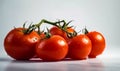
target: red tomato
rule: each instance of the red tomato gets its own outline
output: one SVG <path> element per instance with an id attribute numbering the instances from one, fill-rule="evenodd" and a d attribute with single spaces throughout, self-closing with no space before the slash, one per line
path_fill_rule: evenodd
<path id="1" fill-rule="evenodd" d="M 32 32 L 28 34 L 24 34 L 23 31 L 26 29 L 22 28 L 16 28 L 12 30 L 7 34 L 7 35 L 4 40 L 4 45 L 5 51 L 6 51 L 8 55 L 17 60 L 27 60 L 34 56 L 35 54 L 35 46 L 38 41 L 39 41 L 40 37 L 35 31 L 32 31 Z"/>
<path id="2" fill-rule="evenodd" d="M 45 34 L 44 33 L 41 33 L 40 35 L 39 33 L 40 39 L 41 42 L 45 37 Z M 36 54 L 32 57 L 34 58 L 38 58 L 38 55 Z"/>
<path id="3" fill-rule="evenodd" d="M 58 35 L 54 35 L 50 37 L 51 38 L 45 39 L 43 40 L 38 43 L 36 47 L 36 51 L 38 56 L 39 57 L 44 60 L 50 61 L 59 60 L 63 59 L 67 54 L 68 50 L 68 45 L 65 39 L 62 37 Z"/>
<path id="4" fill-rule="evenodd" d="M 101 33 L 94 31 L 92 32 L 88 32 L 87 35 L 90 39 L 92 43 L 92 50 L 90 54 L 89 55 L 90 58 L 96 58 L 96 56 L 101 54 L 104 50 L 105 48 L 105 43 L 106 45 L 105 40 L 105 39 Z"/>
<path id="5" fill-rule="evenodd" d="M 70 38 L 72 39 L 68 42 L 69 48 L 68 57 L 72 58 L 73 59 L 86 59 L 89 54 L 91 50 L 92 46 L 91 40 L 85 35 L 81 34 L 82 35 L 77 35 L 76 37 Z"/>
<path id="6" fill-rule="evenodd" d="M 64 39 L 68 41 L 69 39 L 65 31 L 63 31 L 59 28 L 54 26 L 54 28 L 53 26 L 50 30 L 50 33 L 53 35 L 59 35 L 63 37 Z M 67 32 L 72 33 L 76 30 L 73 29 L 68 27 L 67 30 Z"/>

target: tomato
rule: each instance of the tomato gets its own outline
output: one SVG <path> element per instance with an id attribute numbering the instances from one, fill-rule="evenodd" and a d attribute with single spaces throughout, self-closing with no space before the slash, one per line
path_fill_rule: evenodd
<path id="1" fill-rule="evenodd" d="M 35 31 L 30 32 L 32 33 L 24 34 L 23 30 L 24 32 L 25 28 L 16 28 L 12 30 L 7 34 L 7 35 L 4 40 L 4 47 L 7 54 L 13 58 L 17 60 L 27 60 L 34 56 L 35 54 L 35 47 L 37 42 L 39 41 L 40 37 Z"/>
<path id="2" fill-rule="evenodd" d="M 68 43 L 69 47 L 68 57 L 72 58 L 73 59 L 81 59 L 79 60 L 86 59 L 87 58 L 92 48 L 92 44 L 90 39 L 85 35 L 83 34 L 79 34 L 81 35 L 78 35 L 72 38 L 71 39 Z"/>
<path id="3" fill-rule="evenodd" d="M 50 29 L 50 33 L 53 35 L 59 35 L 63 37 L 64 39 L 68 41 L 69 39 L 66 32 L 55 26 Z M 68 27 L 66 31 L 70 33 L 72 33 L 76 31 L 70 27 Z"/>
<path id="4" fill-rule="evenodd" d="M 42 41 L 45 37 L 45 34 L 44 33 L 40 33 L 39 36 L 40 36 L 40 40 L 38 41 Z M 36 54 L 32 57 L 34 58 L 38 58 L 38 55 Z"/>
<path id="5" fill-rule="evenodd" d="M 38 43 L 36 47 L 36 52 L 38 56 L 39 57 L 43 60 L 52 61 L 60 60 L 64 58 L 67 54 L 68 50 L 68 45 L 65 39 L 62 37 L 58 35 L 54 35 L 49 38 L 43 40 Z"/>
<path id="6" fill-rule="evenodd" d="M 99 55 L 102 54 L 103 50 L 104 51 L 106 43 L 105 44 L 105 39 L 103 35 L 101 33 L 94 31 L 93 32 L 89 32 L 86 34 L 90 39 L 92 43 L 92 50 L 89 55 L 90 58 L 97 58 L 95 57 Z"/>

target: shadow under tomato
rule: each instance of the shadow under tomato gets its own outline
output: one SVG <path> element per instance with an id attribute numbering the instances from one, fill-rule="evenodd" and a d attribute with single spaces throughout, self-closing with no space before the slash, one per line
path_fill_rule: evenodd
<path id="1" fill-rule="evenodd" d="M 83 59 L 79 60 L 75 59 L 77 60 L 69 58 L 65 58 L 61 60 L 55 60 L 57 61 L 53 60 L 55 61 L 50 60 L 52 61 L 47 60 L 43 60 L 39 58 L 33 58 L 29 60 L 12 60 L 13 64 L 14 62 L 19 63 L 39 63 L 37 62 L 42 63 L 49 62 L 47 63 L 54 62 L 65 62 L 63 61 L 67 62 L 78 61 L 83 61 L 88 59 Z"/>

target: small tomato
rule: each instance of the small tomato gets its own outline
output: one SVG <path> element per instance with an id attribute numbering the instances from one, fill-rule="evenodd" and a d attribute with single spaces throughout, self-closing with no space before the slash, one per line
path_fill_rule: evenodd
<path id="1" fill-rule="evenodd" d="M 53 35 L 59 35 L 63 37 L 67 42 L 69 39 L 66 32 L 57 27 L 53 26 L 55 27 L 53 27 L 50 29 L 50 33 Z M 70 27 L 68 27 L 66 31 L 69 33 L 74 33 L 76 31 Z"/>
<path id="2" fill-rule="evenodd" d="M 89 32 L 86 34 L 90 39 L 92 43 L 92 49 L 89 55 L 90 58 L 97 58 L 95 57 L 99 55 L 102 54 L 103 50 L 104 51 L 106 43 L 105 44 L 105 39 L 103 35 L 101 33 L 94 31 L 90 32 Z"/>
<path id="3" fill-rule="evenodd" d="M 68 57 L 72 58 L 73 59 L 81 59 L 79 60 L 83 59 L 86 59 L 88 56 L 91 50 L 92 46 L 91 40 L 85 35 L 83 34 L 79 34 L 81 35 L 78 35 L 72 38 L 71 39 L 68 43 L 69 47 Z"/>
<path id="4" fill-rule="evenodd" d="M 36 52 L 38 56 L 39 57 L 43 60 L 52 61 L 60 60 L 64 58 L 67 54 L 68 50 L 68 45 L 65 39 L 62 37 L 58 35 L 54 35 L 49 38 L 43 40 L 38 43 L 36 47 Z"/>
<path id="5" fill-rule="evenodd" d="M 16 28 L 12 30 L 7 34 L 7 35 L 4 40 L 4 45 L 5 51 L 6 51 L 8 55 L 17 60 L 27 60 L 34 56 L 35 54 L 35 47 L 37 42 L 39 41 L 40 37 L 35 31 L 31 31 L 31 32 L 26 34 L 23 32 L 27 29 L 23 28 Z"/>

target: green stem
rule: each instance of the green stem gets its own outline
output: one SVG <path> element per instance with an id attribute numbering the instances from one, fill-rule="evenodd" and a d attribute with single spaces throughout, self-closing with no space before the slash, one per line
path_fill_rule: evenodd
<path id="1" fill-rule="evenodd" d="M 47 23 L 51 25 L 55 26 L 59 28 L 63 31 L 66 32 L 68 37 L 71 38 L 77 35 L 77 32 L 75 30 L 73 33 L 69 33 L 67 30 L 69 23 L 73 22 L 72 21 L 72 20 L 67 23 L 66 24 L 65 20 L 63 20 L 55 22 L 51 22 L 44 19 L 43 19 L 41 23 L 40 24 L 44 23 L 42 22 Z M 59 24 L 62 23 L 63 23 L 63 25 Z"/>
<path id="2" fill-rule="evenodd" d="M 41 26 L 42 23 L 47 23 L 52 25 L 56 25 L 56 22 L 51 22 L 47 20 L 43 19 L 40 21 L 41 22 L 36 25 Z"/>
<path id="3" fill-rule="evenodd" d="M 82 33 L 87 34 L 90 32 L 86 29 L 86 26 L 82 31 Z"/>
<path id="4" fill-rule="evenodd" d="M 61 28 L 59 25 L 56 25 L 62 22 L 65 23 L 65 21 L 64 20 L 56 22 L 53 22 L 43 19 L 37 24 L 35 24 L 38 29 L 38 34 L 42 33 L 40 31 L 40 26 L 44 23 L 45 23 L 56 26 L 56 27 Z"/>
<path id="5" fill-rule="evenodd" d="M 70 33 L 67 31 L 68 25 L 68 24 L 72 22 L 73 21 L 68 21 L 70 22 L 66 23 L 65 20 L 57 21 L 58 22 L 53 22 L 43 19 L 39 22 L 41 23 L 36 24 L 36 26 L 38 29 L 38 34 L 42 33 L 40 31 L 40 26 L 44 23 L 45 23 L 55 26 L 59 28 L 63 31 L 67 33 L 67 35 L 69 38 L 73 37 L 77 35 L 77 32 L 76 31 L 72 33 Z M 63 23 L 63 25 L 59 24 L 62 23 Z"/>

